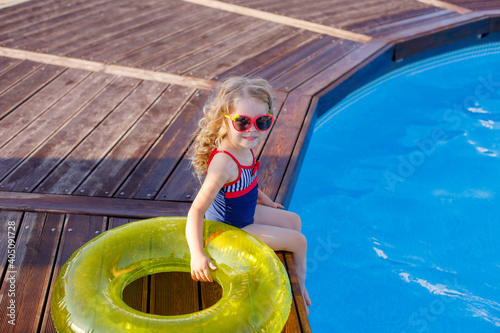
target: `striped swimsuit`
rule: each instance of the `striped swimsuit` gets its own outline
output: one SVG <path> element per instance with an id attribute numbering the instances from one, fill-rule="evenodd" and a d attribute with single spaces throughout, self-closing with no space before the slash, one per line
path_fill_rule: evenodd
<path id="1" fill-rule="evenodd" d="M 252 150 L 253 164 L 249 166 L 242 166 L 233 155 L 226 151 L 219 151 L 214 149 L 211 154 L 208 165 L 217 153 L 224 153 L 230 156 L 238 166 L 239 172 L 238 178 L 234 181 L 223 186 L 218 193 L 216 197 L 208 209 L 205 215 L 206 219 L 222 222 L 241 228 L 253 223 L 255 210 L 257 203 L 258 192 L 257 175 L 257 169 L 259 169 L 259 161 L 256 161 Z"/>

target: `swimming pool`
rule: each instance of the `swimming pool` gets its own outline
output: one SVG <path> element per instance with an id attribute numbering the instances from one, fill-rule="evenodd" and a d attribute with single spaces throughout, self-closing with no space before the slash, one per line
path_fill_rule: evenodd
<path id="1" fill-rule="evenodd" d="M 308 238 L 308 270 L 307 285 L 313 304 L 309 318 L 314 332 L 500 332 L 500 43 L 490 43 L 444 54 L 413 63 L 385 75 L 350 94 L 317 121 L 297 182 L 289 209 L 302 215 L 303 231 Z"/>

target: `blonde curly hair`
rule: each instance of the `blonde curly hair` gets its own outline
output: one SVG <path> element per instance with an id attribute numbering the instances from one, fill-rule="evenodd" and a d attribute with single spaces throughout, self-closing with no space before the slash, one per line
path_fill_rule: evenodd
<path id="1" fill-rule="evenodd" d="M 273 115 L 273 109 L 272 90 L 270 84 L 265 79 L 255 79 L 244 77 L 232 77 L 225 80 L 219 87 L 215 95 L 211 96 L 203 108 L 204 116 L 199 122 L 199 126 L 200 130 L 195 139 L 195 151 L 192 157 L 192 164 L 200 182 L 207 170 L 209 158 L 212 150 L 219 147 L 228 131 L 224 116 L 232 112 L 238 100 L 244 98 L 249 98 L 267 105 L 269 114 Z"/>

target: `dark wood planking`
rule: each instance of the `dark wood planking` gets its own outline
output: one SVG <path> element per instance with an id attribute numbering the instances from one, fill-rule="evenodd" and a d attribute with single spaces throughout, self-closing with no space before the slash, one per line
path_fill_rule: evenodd
<path id="1" fill-rule="evenodd" d="M 352 3 L 357 7 L 352 7 L 348 10 L 348 14 L 337 9 L 330 8 L 317 16 L 312 16 L 310 19 L 319 21 L 327 25 L 334 25 L 347 30 L 356 31 L 355 27 L 362 30 L 365 27 L 395 20 L 399 20 L 423 14 L 441 10 L 441 9 L 412 0 L 400 1 L 385 0 L 371 3 L 361 2 Z"/>
<path id="2" fill-rule="evenodd" d="M 10 283 L 4 283 L 1 292 L 1 307 L 5 309 L 12 298 L 16 303 L 16 325 L 14 326 L 8 323 L 9 317 L 5 316 L 0 317 L 0 331 L 5 332 L 36 332 L 45 309 L 46 299 L 48 295 L 48 289 L 52 275 L 52 269 L 57 253 L 64 215 L 50 215 L 39 213 L 27 213 L 19 226 L 20 230 L 16 243 L 16 249 L 15 274 L 9 273 L 9 276 L 15 276 L 15 298 L 8 297 Z"/>
<path id="3" fill-rule="evenodd" d="M 121 217 L 136 218 L 152 218 L 162 216 L 186 216 L 190 206 L 190 203 L 172 202 L 164 202 L 148 200 L 124 199 L 89 197 L 84 197 L 64 195 L 55 195 L 24 193 L 9 192 L 0 192 L 0 209 L 15 211 L 29 211 L 59 213 L 66 213 Z"/>
<path id="4" fill-rule="evenodd" d="M 61 268 L 74 252 L 86 243 L 106 230 L 107 222 L 107 218 L 101 216 L 67 215 L 63 230 L 55 264 L 51 280 L 49 284 L 51 290 Z M 43 332 L 56 332 L 50 313 L 51 292 L 46 303 L 46 307 L 43 316 L 43 320 L 41 330 Z M 93 267 L 89 269 L 100 269 L 97 267 Z"/>
<path id="5" fill-rule="evenodd" d="M 34 192 L 60 194 L 67 194 L 72 193 L 102 160 L 115 145 L 130 129 L 154 102 L 158 97 L 166 88 L 166 84 L 150 81 L 143 82 L 127 96 L 101 123 L 94 127 L 93 131 L 76 147 L 54 171 L 36 188 Z M 82 188 L 79 192 L 84 193 L 86 189 Z"/>
<path id="6" fill-rule="evenodd" d="M 0 75 L 0 97 L 7 90 L 28 76 L 38 68 L 41 67 L 41 64 L 30 61 L 26 60 L 19 62 L 13 66 L 11 66 Z"/>
<path id="7" fill-rule="evenodd" d="M 63 53 L 67 53 L 67 56 L 87 58 L 94 60 L 95 55 L 94 52 L 99 51 L 99 44 L 110 41 L 120 42 L 124 39 L 129 39 L 129 48 L 142 41 L 139 39 L 130 39 L 129 34 L 133 37 L 135 32 L 142 29 L 158 28 L 158 23 L 169 20 L 177 14 L 183 14 L 179 11 L 180 5 L 178 4 L 165 2 L 157 6 L 153 4 L 147 8 L 132 11 L 128 10 L 117 17 L 112 14 L 104 15 L 107 19 L 90 27 L 84 22 L 80 28 L 86 31 L 88 37 L 83 40 L 74 38 L 71 34 L 67 34 L 58 38 L 50 44 L 50 48 L 46 50 L 52 52 L 56 49 Z M 132 23 L 132 19 L 136 14 L 137 22 Z"/>
<path id="8" fill-rule="evenodd" d="M 116 3 L 109 1 L 98 3 L 93 3 L 91 7 L 81 9 L 72 13 L 70 17 L 59 16 L 54 21 L 52 25 L 23 34 L 22 38 L 17 38 L 3 43 L 1 46 L 21 48 L 26 50 L 41 51 L 49 47 L 53 47 L 61 43 L 67 42 L 68 38 L 75 38 L 80 30 L 86 26 L 92 26 L 101 22 L 109 17 L 106 13 L 116 7 Z"/>
<path id="9" fill-rule="evenodd" d="M 83 184 L 78 188 L 75 194 L 80 194 L 83 188 L 85 195 L 96 196 L 112 196 L 116 194 L 119 188 L 146 155 L 157 140 L 184 107 L 186 103 L 193 94 L 194 89 L 190 88 L 175 86 L 170 86 L 160 97 L 151 108 L 149 108 L 146 112 L 126 135 L 87 178 Z"/>
<path id="10" fill-rule="evenodd" d="M 91 73 L 85 71 L 70 69 L 64 72 L 51 82 L 44 87 L 12 112 L 5 117 L 0 122 L 0 148 L 14 138 L 15 136 L 34 122 L 46 112 L 56 103 L 85 79 Z M 41 124 L 35 126 L 42 126 Z"/>
<path id="11" fill-rule="evenodd" d="M 182 157 L 187 150 L 193 138 L 193 135 L 197 129 L 198 119 L 201 117 L 202 107 L 205 102 L 208 93 L 203 91 L 198 90 L 180 112 L 138 166 L 129 176 L 127 180 L 118 192 L 117 197 L 144 199 L 153 199 L 163 184 Z"/>
<path id="12" fill-rule="evenodd" d="M 43 65 L 35 70 L 32 74 L 26 77 L 8 90 L 4 92 L 0 96 L 0 119 L 2 119 L 18 106 L 58 76 L 64 71 L 64 68 L 50 65 Z"/>
<path id="13" fill-rule="evenodd" d="M 94 61 L 111 62 L 123 65 L 133 65 L 133 61 L 128 61 L 128 57 L 132 57 L 135 52 L 146 52 L 152 57 L 154 53 L 149 49 L 155 47 L 155 45 L 163 43 L 166 39 L 170 41 L 160 49 L 163 50 L 168 49 L 171 43 L 179 43 L 180 35 L 186 34 L 194 28 L 199 26 L 202 21 L 199 17 L 190 16 L 186 19 L 185 14 L 189 12 L 190 8 L 181 7 L 177 11 L 169 12 L 164 16 L 160 16 L 158 19 L 150 21 L 145 24 L 121 33 L 106 39 L 97 41 L 87 45 L 86 50 L 80 50 L 79 55 L 84 58 L 87 57 L 92 57 Z M 207 16 L 209 10 L 200 12 L 199 15 Z M 217 16 L 208 16 L 215 19 Z M 225 13 L 217 13 L 221 16 Z M 169 24 L 164 24 L 167 20 Z"/>
<path id="14" fill-rule="evenodd" d="M 290 91 L 292 90 L 304 82 L 306 78 L 314 76 L 330 65 L 335 63 L 346 55 L 350 53 L 355 49 L 361 45 L 359 43 L 348 41 L 333 41 L 332 43 L 323 49 L 316 53 L 312 53 L 309 57 L 306 57 L 304 62 L 280 76 L 271 80 L 271 83 L 274 89 L 286 91 Z"/>
<path id="15" fill-rule="evenodd" d="M 186 73 L 204 63 L 213 59 L 219 58 L 229 51 L 242 46 L 249 40 L 264 33 L 270 28 L 270 25 L 266 24 L 254 19 L 245 17 L 241 19 L 236 20 L 237 25 L 228 31 L 222 31 L 220 36 L 211 36 L 216 42 L 209 43 L 210 38 L 201 43 L 195 43 L 192 45 L 186 45 L 179 49 L 179 54 L 185 54 L 189 55 L 160 68 L 161 71 L 176 73 Z"/>
<path id="16" fill-rule="evenodd" d="M 87 136 L 93 131 L 95 127 L 103 121 L 130 93 L 138 85 L 139 80 L 123 77 L 119 77 L 112 82 L 102 91 L 74 117 L 57 131 L 54 135 L 25 160 L 7 177 L 0 184 L 0 189 L 2 188 L 14 191 L 32 191 L 65 157 Z"/>
<path id="17" fill-rule="evenodd" d="M 284 40 L 276 45 L 275 45 L 252 57 L 247 59 L 225 72 L 219 74 L 216 78 L 221 79 L 235 75 L 248 75 L 253 76 L 255 72 L 259 71 L 273 63 L 277 63 L 281 59 L 291 53 L 296 51 L 305 45 L 320 37 L 320 35 L 306 31 L 295 30 L 297 31 L 293 31 L 288 36 L 289 38 Z"/>
<path id="18" fill-rule="evenodd" d="M 500 6 L 500 1 L 490 0 L 482 1 L 460 0 L 448 0 L 445 2 L 447 2 L 463 7 L 473 10 L 481 10 L 498 9 Z"/>
<path id="19" fill-rule="evenodd" d="M 164 14 L 160 9 L 153 8 L 145 12 L 141 12 L 136 16 L 126 16 L 121 19 L 98 30 L 95 30 L 89 27 L 84 37 L 81 37 L 47 50 L 48 52 L 73 57 L 79 57 L 79 53 L 86 50 L 89 44 L 115 37 L 125 31 L 134 29 L 150 22 L 157 18 L 161 18 Z"/>
<path id="20" fill-rule="evenodd" d="M 210 20 L 201 20 L 194 18 L 195 25 L 181 31 L 177 34 L 169 37 L 129 55 L 122 60 L 117 60 L 117 62 L 139 66 L 143 68 L 154 70 L 166 66 L 171 63 L 182 59 L 187 56 L 191 56 L 194 51 L 211 45 L 211 39 L 216 40 L 227 38 L 226 34 L 231 35 L 232 33 L 227 33 L 228 30 L 232 31 L 239 28 L 238 23 L 242 27 L 248 24 L 247 19 L 236 15 L 223 12 L 211 11 Z"/>
<path id="21" fill-rule="evenodd" d="M 217 303 L 222 297 L 223 292 L 222 288 L 218 283 L 214 281 L 215 282 L 200 282 L 199 287 L 201 291 L 201 308 L 204 309 L 208 308 L 213 305 Z"/>
<path id="22" fill-rule="evenodd" d="M 0 176 L 2 179 L 5 177 L 40 145 L 53 135 L 61 127 L 79 111 L 102 89 L 109 84 L 111 76 L 99 74 L 94 74 L 86 79 L 86 84 L 81 84 L 75 89 L 60 100 L 46 112 L 28 125 L 14 138 L 0 150 L 0 154 L 3 160 L 0 166 Z M 0 183 L 0 190 L 7 188 Z M 50 157 L 44 156 L 47 160 Z"/>
<path id="23" fill-rule="evenodd" d="M 11 67 L 17 65 L 21 60 L 9 58 L 7 57 L 0 57 L 0 75 L 1 75 Z"/>
<path id="24" fill-rule="evenodd" d="M 35 14 L 44 14 L 51 11 L 53 12 L 59 10 L 61 5 L 50 0 L 40 0 L 38 1 L 31 1 L 28 3 L 23 3 L 13 6 L 2 8 L 0 12 L 0 16 L 2 24 L 0 27 L 4 25 L 7 26 L 13 22 L 19 21 L 23 19 L 31 18 L 33 19 Z M 83 2 L 80 0 L 67 0 L 67 6 L 71 6 L 76 3 Z"/>
<path id="25" fill-rule="evenodd" d="M 318 116 L 316 111 L 318 100 L 318 98 L 313 98 L 309 107 L 301 129 L 286 170 L 283 176 L 282 182 L 276 197 L 275 201 L 282 203 L 286 210 L 288 207 L 292 198 L 293 192 L 303 160 L 305 156 L 310 138 L 312 134 L 310 129 L 314 127 L 315 121 Z"/>
<path id="26" fill-rule="evenodd" d="M 296 274 L 296 271 L 292 253 L 288 252 L 284 252 L 284 256 L 288 273 L 295 304 L 297 310 L 301 328 L 302 328 L 302 332 L 307 333 L 311 332 L 306 306 L 303 299 L 298 278 Z"/>
<path id="27" fill-rule="evenodd" d="M 273 24 L 261 34 L 256 34 L 256 36 L 252 36 L 243 44 L 230 50 L 224 54 L 222 54 L 207 62 L 200 65 L 193 69 L 189 70 L 189 74 L 198 77 L 211 78 L 229 70 L 234 66 L 261 53 L 263 49 L 267 49 L 270 48 L 284 40 L 289 38 L 289 35 L 294 33 L 298 29 Z"/>
<path id="28" fill-rule="evenodd" d="M 313 96 L 318 94 L 322 91 L 330 91 L 333 84 L 338 84 L 339 79 L 344 79 L 356 72 L 359 68 L 363 67 L 372 60 L 390 47 L 385 40 L 375 40 L 366 45 L 361 46 L 337 62 L 326 68 L 320 73 L 310 78 L 294 90 L 293 92 L 300 95 Z"/>
<path id="29" fill-rule="evenodd" d="M 471 23 L 466 26 L 461 26 L 455 27 L 442 31 L 436 32 L 431 36 L 427 35 L 420 37 L 411 39 L 411 41 L 398 43 L 395 48 L 394 56 L 394 60 L 404 59 L 420 53 L 425 50 L 429 50 L 459 41 L 467 39 L 475 39 L 480 35 L 489 33 L 490 24 L 489 20 L 482 20 L 480 21 Z"/>
<path id="30" fill-rule="evenodd" d="M 254 76 L 263 78 L 267 80 L 271 80 L 280 76 L 306 61 L 306 58 L 310 55 L 318 52 L 328 46 L 336 38 L 330 37 L 323 37 L 319 36 L 308 43 L 290 53 L 289 53 L 278 59 L 271 64 L 253 73 Z"/>
<path id="31" fill-rule="evenodd" d="M 179 315 L 193 313 L 199 311 L 198 288 L 198 283 L 192 279 L 190 273 L 182 272 L 171 272 L 167 273 L 162 273 L 151 275 L 151 291 L 150 312 L 154 314 L 163 315 Z"/>
<path id="32" fill-rule="evenodd" d="M 414 16 L 410 18 L 406 18 L 403 20 L 396 20 L 382 19 L 374 20 L 374 22 L 367 22 L 361 26 L 353 26 L 352 29 L 359 30 L 359 32 L 375 37 L 381 37 L 389 35 L 399 31 L 408 29 L 414 27 L 419 27 L 426 26 L 429 22 L 445 20 L 454 17 L 460 16 L 460 14 L 451 11 L 443 10 L 436 10 L 436 11 L 429 13 Z"/>
<path id="33" fill-rule="evenodd" d="M 4 277 L 9 265 L 8 259 L 16 259 L 12 257 L 12 252 L 10 256 L 8 250 L 12 250 L 12 248 L 9 248 L 9 239 L 13 239 L 14 241 L 17 239 L 21 224 L 22 212 L 4 210 L 0 210 L 0 227 L 2 228 L 0 231 L 0 244 L 4 244 L 0 250 L 0 288 L 4 282 Z"/>
<path id="34" fill-rule="evenodd" d="M 27 10 L 32 10 L 34 0 L 29 2 L 24 2 L 10 6 L 2 8 L 0 12 L 0 19 L 4 19 L 8 17 L 14 17 L 14 16 L 24 12 Z M 37 6 L 43 6 L 49 3 L 52 0 L 37 0 L 36 3 Z"/>
<path id="35" fill-rule="evenodd" d="M 0 31 L 4 32 L 0 36 L 0 43 L 13 39 L 23 39 L 23 36 L 33 31 L 39 30 L 45 27 L 49 27 L 63 19 L 70 19 L 75 11 L 83 10 L 83 12 L 91 10 L 92 4 L 93 3 L 82 1 L 71 4 L 53 2 L 45 6 L 34 12 L 20 17 L 16 20 L 4 25 L 0 25 Z"/>
<path id="36" fill-rule="evenodd" d="M 286 324 L 281 333 L 289 333 L 302 332 L 302 327 L 301 329 L 299 318 L 299 314 L 297 310 L 297 302 L 295 296 L 294 298 L 293 289 L 291 289 L 292 293 L 292 302 L 290 311 L 288 319 Z M 286 252 L 281 251 L 275 252 L 287 271 L 290 283 L 291 283 L 292 279 L 291 278 L 291 274 L 288 270 L 287 264 L 285 258 Z"/>

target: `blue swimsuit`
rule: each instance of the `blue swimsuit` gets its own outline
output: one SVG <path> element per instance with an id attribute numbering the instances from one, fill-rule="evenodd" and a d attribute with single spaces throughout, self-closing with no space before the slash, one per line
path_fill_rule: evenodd
<path id="1" fill-rule="evenodd" d="M 224 153 L 230 156 L 238 166 L 239 172 L 238 178 L 234 181 L 223 186 L 218 193 L 216 197 L 208 209 L 205 215 L 206 219 L 222 222 L 241 228 L 253 223 L 258 194 L 257 173 L 257 169 L 259 169 L 259 161 L 256 161 L 252 150 L 253 164 L 249 166 L 242 166 L 233 155 L 226 151 L 219 151 L 214 149 L 211 154 L 210 158 L 208 162 L 209 165 L 214 156 L 218 153 Z"/>

